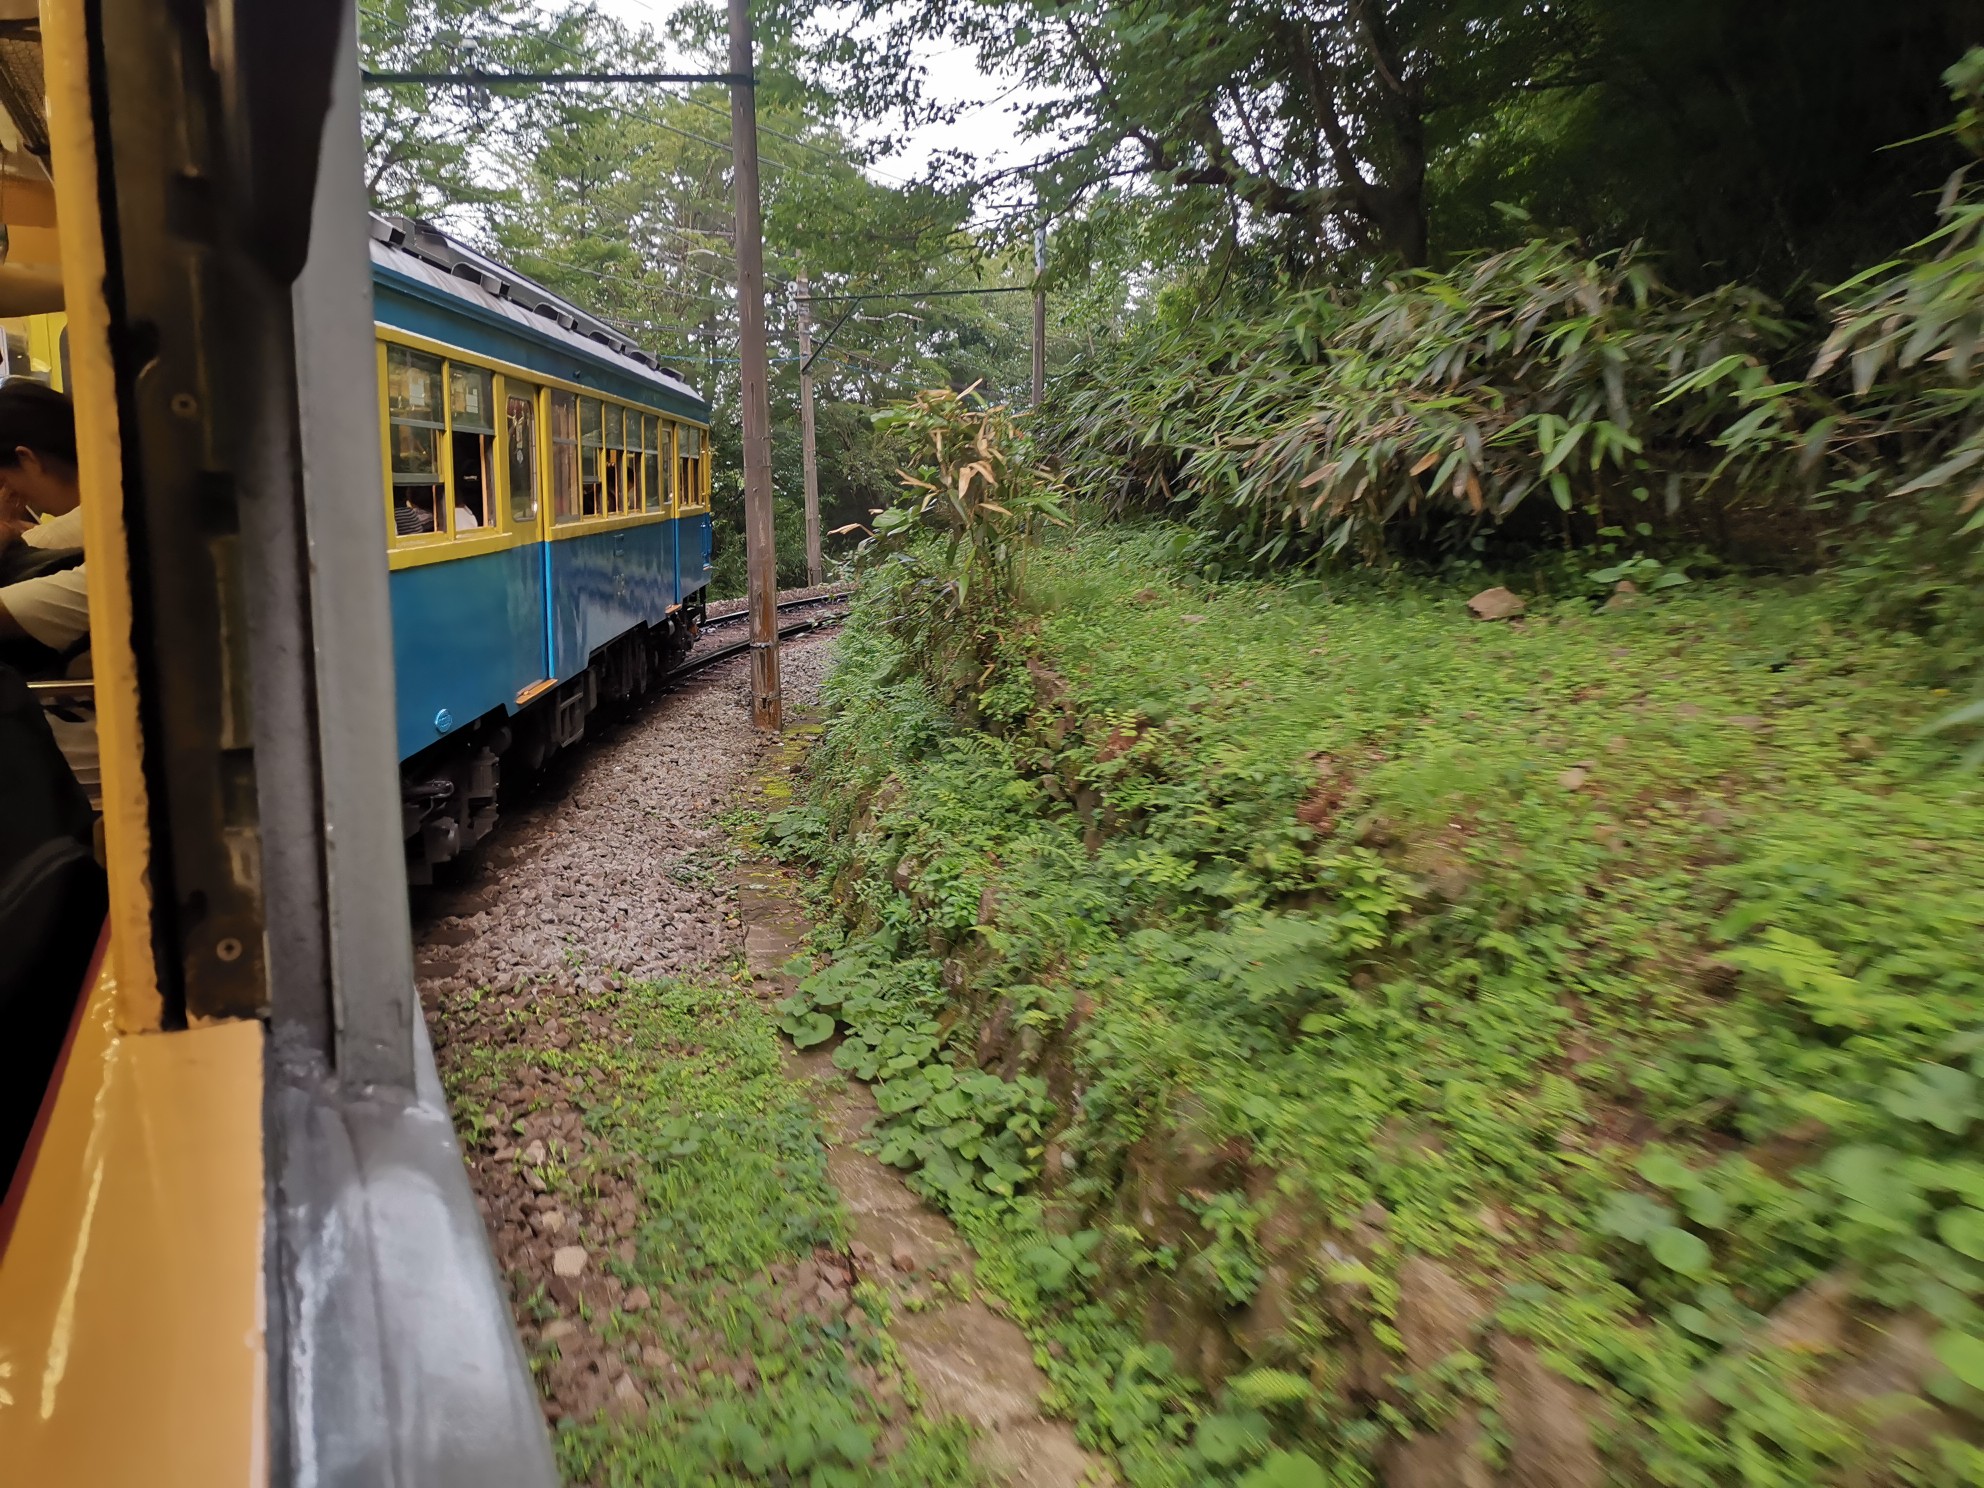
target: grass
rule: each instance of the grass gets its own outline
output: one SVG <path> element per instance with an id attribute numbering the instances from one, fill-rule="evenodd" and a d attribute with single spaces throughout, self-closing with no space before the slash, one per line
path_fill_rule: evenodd
<path id="1" fill-rule="evenodd" d="M 1439 1256 L 1494 1306 L 1493 1328 L 1538 1343 L 1554 1366 L 1612 1404 L 1617 1469 L 1671 1484 L 1838 1482 L 1871 1453 L 1916 1482 L 1975 1481 L 1977 1456 L 1959 1441 L 1881 1448 L 1814 1403 L 1814 1361 L 1752 1346 L 1762 1316 L 1821 1274 L 1850 1272 L 1865 1307 L 1928 1318 L 1941 1364 L 1927 1385 L 1959 1425 L 1984 1403 L 1984 1165 L 1975 1160 L 1984 1023 L 1984 791 L 1920 725 L 1943 710 L 1918 641 L 1864 621 L 1837 584 L 1694 583 L 1616 612 L 1544 594 L 1519 625 L 1470 621 L 1461 588 L 1430 581 L 1207 585 L 1170 578 L 1167 534 L 1118 528 L 1086 534 L 1034 559 L 1025 616 L 983 677 L 946 675 L 937 648 L 889 623 L 892 590 L 877 583 L 846 636 L 812 801 L 777 827 L 838 886 L 843 959 L 872 993 L 850 1016 L 847 979 L 816 978 L 788 1019 L 823 1011 L 870 1046 L 936 1034 L 934 1061 L 969 1066 L 1000 1005 L 1022 1070 L 1069 1042 L 1073 1073 L 1015 1198 L 982 1183 L 997 1165 L 946 1160 L 925 1185 L 963 1212 L 1018 1310 L 1064 1346 L 1055 1374 L 1094 1442 L 1119 1448 L 1133 1482 L 1282 1481 L 1278 1444 L 1341 1483 L 1367 1482 L 1385 1443 L 1477 1408 L 1479 1360 L 1363 1395 L 1341 1389 L 1345 1342 L 1326 1305 L 1346 1281 L 1310 1266 L 1272 1337 L 1239 1363 L 1313 1382 L 1266 1405 L 1192 1392 L 1173 1358 L 1140 1350 L 1109 1304 L 1157 1285 L 1186 1288 L 1242 1334 L 1281 1235 L 1344 1236 L 1358 1214 L 1381 1213 L 1383 1236 L 1358 1262 L 1372 1336 L 1394 1347 L 1392 1271 L 1406 1254 Z M 1155 1224 L 1123 1196 L 1150 1166 L 1146 1135 L 1208 1158 Z M 1072 1280 L 1038 1254 L 1049 1223 L 1095 1245 Z M 929 1141 L 896 1150 L 929 1176 Z"/>
<path id="2" fill-rule="evenodd" d="M 892 1488 L 977 1482 L 964 1427 L 923 1423 L 907 1411 L 880 1298 L 856 1287 L 860 1313 L 847 1319 L 794 1309 L 769 1273 L 773 1267 L 845 1245 L 846 1216 L 828 1180 L 819 1126 L 802 1088 L 786 1078 L 772 1021 L 742 979 L 712 986 L 676 983 L 629 984 L 560 1013 L 575 1042 L 563 1050 L 487 1040 L 456 1042 L 448 1055 L 450 1094 L 458 1113 L 479 1112 L 526 1069 L 559 1078 L 584 1118 L 588 1156 L 555 1148 L 545 1172 L 552 1193 L 584 1212 L 618 1182 L 632 1182 L 640 1203 L 633 1259 L 608 1261 L 627 1288 L 642 1287 L 669 1300 L 651 1325 L 586 1304 L 587 1324 L 611 1343 L 639 1344 L 650 1335 L 684 1368 L 671 1385 L 650 1384 L 651 1410 L 637 1418 L 562 1422 L 555 1439 L 561 1472 L 569 1482 L 645 1488 L 673 1485 L 805 1484 L 812 1488 Z M 541 1318 L 555 1310 L 539 1296 Z"/>

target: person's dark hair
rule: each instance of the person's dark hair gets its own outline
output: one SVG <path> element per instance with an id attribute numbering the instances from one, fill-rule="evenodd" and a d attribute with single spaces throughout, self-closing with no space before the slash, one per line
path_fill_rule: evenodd
<path id="1" fill-rule="evenodd" d="M 0 469 L 16 465 L 15 450 L 23 446 L 41 456 L 57 458 L 72 467 L 77 464 L 77 446 L 73 408 L 69 397 L 36 380 L 16 377 L 0 383 Z"/>

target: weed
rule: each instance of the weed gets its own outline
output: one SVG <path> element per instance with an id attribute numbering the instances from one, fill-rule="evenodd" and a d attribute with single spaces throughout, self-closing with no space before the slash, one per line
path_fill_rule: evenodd
<path id="1" fill-rule="evenodd" d="M 1496 1323 L 1616 1406 L 1620 1469 L 1679 1484 L 1838 1482 L 1867 1450 L 1851 1426 L 1803 1403 L 1800 1361 L 1757 1344 L 1759 1319 L 1823 1273 L 1855 1275 L 1867 1300 L 1931 1317 L 1949 1399 L 1970 1410 L 1980 1368 L 1978 1133 L 1984 891 L 1974 860 L 1984 796 L 1922 725 L 1941 705 L 1915 682 L 1923 642 L 1867 622 L 1837 587 L 1695 579 L 1636 609 L 1595 613 L 1581 568 L 1514 626 L 1469 621 L 1457 590 L 1378 577 L 1302 587 L 1173 579 L 1174 534 L 1117 527 L 1042 549 L 1031 579 L 1044 594 L 981 677 L 931 670 L 886 621 L 899 591 L 878 583 L 847 630 L 809 797 L 785 835 L 838 904 L 787 1026 L 843 1033 L 836 1063 L 879 1088 L 885 1149 L 957 1215 L 982 1256 L 978 1275 L 1044 1343 L 1057 1396 L 1134 1483 L 1364 1481 L 1384 1440 L 1475 1396 L 1479 1375 L 1434 1380 L 1413 1404 L 1352 1407 L 1307 1381 L 1335 1378 L 1329 1327 L 1299 1301 L 1273 1355 L 1209 1394 L 1110 1305 L 1134 1287 L 1183 1288 L 1234 1322 L 1263 1286 L 1277 1233 L 1315 1234 L 1316 1216 L 1382 1215 L 1383 1245 L 1310 1274 L 1311 1284 L 1362 1297 L 1374 1336 L 1391 1337 L 1396 1256 L 1448 1256 L 1500 1296 Z"/>

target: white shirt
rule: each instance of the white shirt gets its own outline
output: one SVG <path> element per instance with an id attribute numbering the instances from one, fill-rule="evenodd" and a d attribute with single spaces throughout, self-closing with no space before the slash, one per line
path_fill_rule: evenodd
<path id="1" fill-rule="evenodd" d="M 84 548 L 82 509 L 78 506 L 63 515 L 43 520 L 23 533 L 21 540 L 28 545 L 49 550 L 74 550 Z"/>
<path id="2" fill-rule="evenodd" d="M 33 578 L 0 588 L 0 603 L 30 637 L 53 650 L 64 651 L 89 632 L 86 565 L 79 564 L 71 568 Z M 21 534 L 25 545 L 48 550 L 79 550 L 84 548 L 81 506 L 64 515 L 46 520 Z"/>

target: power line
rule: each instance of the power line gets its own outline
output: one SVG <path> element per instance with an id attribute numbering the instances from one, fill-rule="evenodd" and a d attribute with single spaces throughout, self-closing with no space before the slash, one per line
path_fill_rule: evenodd
<path id="1" fill-rule="evenodd" d="M 1033 293 L 1033 286 L 1005 286 L 1001 287 L 935 289 L 918 291 L 815 294 L 809 297 L 815 303 L 834 301 L 862 301 L 874 299 L 920 299 L 940 297 Z"/>
<path id="2" fill-rule="evenodd" d="M 739 74 L 624 72 L 492 72 L 474 69 L 452 72 L 360 70 L 367 86 L 391 86 L 396 85 L 493 87 L 516 85 L 551 86 L 570 84 L 716 84 L 728 86 L 755 86 L 755 77 Z"/>

